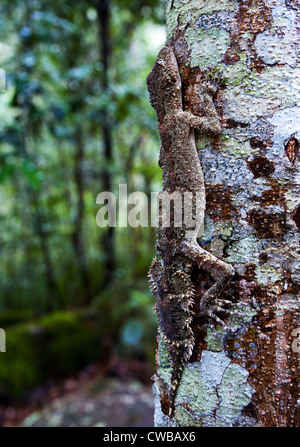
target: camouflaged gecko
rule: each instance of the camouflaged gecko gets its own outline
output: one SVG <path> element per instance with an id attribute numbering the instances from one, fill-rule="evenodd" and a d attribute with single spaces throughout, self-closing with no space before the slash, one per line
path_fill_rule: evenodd
<path id="1" fill-rule="evenodd" d="M 157 237 L 157 254 L 161 260 L 154 258 L 149 273 L 150 288 L 156 299 L 155 310 L 157 314 L 161 336 L 168 346 L 172 362 L 171 382 L 168 391 L 164 390 L 168 397 L 168 409 L 162 409 L 171 416 L 174 414 L 174 406 L 177 389 L 184 366 L 191 356 L 194 345 L 194 336 L 191 325 L 193 315 L 192 308 L 197 298 L 191 276 L 193 270 L 201 268 L 213 278 L 215 284 L 199 299 L 200 311 L 202 316 L 219 324 L 225 324 L 215 313 L 226 310 L 223 305 L 229 303 L 220 298 L 220 294 L 230 280 L 234 272 L 232 266 L 220 260 L 199 246 L 197 239 L 203 233 L 205 208 L 205 183 L 195 143 L 195 130 L 209 136 L 215 137 L 221 134 L 221 126 L 213 101 L 220 82 L 220 77 L 213 78 L 210 71 L 202 76 L 202 80 L 199 86 L 204 116 L 200 117 L 183 110 L 181 80 L 176 59 L 171 47 L 167 45 L 160 51 L 151 73 L 146 77 L 151 103 L 157 114 L 161 146 L 159 164 L 162 169 L 163 183 L 159 201 L 164 193 L 174 194 L 191 194 L 197 198 L 196 203 L 191 209 L 194 226 L 190 229 L 183 222 L 181 226 L 175 226 L 175 207 L 160 207 Z M 170 215 L 170 226 L 162 225 L 167 213 Z"/>

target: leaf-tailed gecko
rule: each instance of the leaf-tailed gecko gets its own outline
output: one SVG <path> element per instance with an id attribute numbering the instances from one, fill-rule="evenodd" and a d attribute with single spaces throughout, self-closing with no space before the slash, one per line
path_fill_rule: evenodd
<path id="1" fill-rule="evenodd" d="M 220 121 L 213 100 L 221 80 L 210 75 L 203 78 L 199 86 L 204 114 L 200 117 L 183 110 L 182 93 L 182 86 L 177 61 L 171 46 L 167 44 L 159 53 L 152 70 L 147 78 L 147 82 L 151 103 L 157 114 L 161 146 L 159 164 L 162 170 L 162 190 L 159 196 L 159 202 L 164 194 L 181 194 L 183 198 L 190 193 L 196 200 L 196 206 L 191 206 L 194 228 L 187 228 L 184 222 L 179 226 L 174 224 L 176 215 L 175 204 L 169 208 L 162 205 L 160 209 L 157 236 L 157 257 L 152 262 L 149 273 L 150 288 L 156 299 L 155 310 L 158 317 L 160 335 L 168 346 L 172 362 L 172 372 L 170 385 L 168 391 L 164 391 L 168 396 L 168 406 L 163 411 L 173 416 L 176 393 L 184 366 L 191 356 L 195 340 L 191 325 L 193 315 L 192 308 L 196 300 L 195 289 L 191 276 L 193 269 L 202 269 L 213 278 L 214 283 L 199 300 L 201 316 L 220 324 L 224 323 L 216 314 L 225 310 L 227 301 L 221 299 L 220 294 L 230 280 L 234 273 L 232 266 L 209 253 L 198 244 L 197 240 L 204 228 L 205 200 L 205 183 L 195 141 L 195 131 L 213 137 L 221 134 Z M 163 225 L 166 213 L 170 214 L 170 226 Z"/>

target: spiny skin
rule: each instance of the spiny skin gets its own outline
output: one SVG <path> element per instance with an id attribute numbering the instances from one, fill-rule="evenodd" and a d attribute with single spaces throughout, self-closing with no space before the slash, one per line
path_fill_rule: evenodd
<path id="1" fill-rule="evenodd" d="M 176 393 L 184 366 L 191 356 L 194 345 L 194 335 L 191 327 L 192 313 L 191 309 L 195 301 L 194 287 L 191 280 L 192 270 L 196 268 L 205 270 L 216 282 L 203 296 L 200 301 L 200 311 L 203 316 L 220 324 L 224 324 L 216 314 L 219 311 L 227 311 L 223 307 L 226 302 L 218 297 L 234 273 L 232 266 L 220 260 L 199 246 L 197 239 L 203 233 L 205 206 L 205 183 L 195 143 L 195 129 L 199 132 L 214 137 L 221 133 L 220 122 L 213 101 L 220 79 L 213 79 L 210 70 L 199 79 L 202 105 L 204 116 L 199 117 L 183 110 L 181 84 L 177 61 L 170 45 L 166 45 L 160 52 L 147 81 L 151 103 L 157 113 L 161 147 L 159 164 L 162 169 L 162 190 L 158 197 L 162 204 L 164 194 L 190 193 L 197 198 L 197 207 L 191 208 L 195 225 L 191 229 L 183 222 L 180 227 L 175 225 L 175 205 L 169 209 L 164 206 L 160 206 L 157 239 L 157 254 L 162 260 L 154 259 L 151 265 L 149 273 L 150 288 L 156 299 L 155 310 L 157 314 L 161 336 L 168 345 L 172 361 L 172 374 L 169 395 L 169 415 L 173 416 Z M 171 225 L 167 227 L 161 223 L 171 214 Z"/>
<path id="2" fill-rule="evenodd" d="M 169 395 L 169 414 L 172 415 L 174 410 L 174 401 L 177 388 L 182 372 L 184 365 L 189 359 L 192 353 L 194 345 L 194 335 L 190 326 L 192 319 L 193 313 L 191 309 L 194 303 L 194 294 L 193 285 L 188 274 L 181 270 L 176 270 L 173 274 L 172 288 L 166 290 L 164 272 L 161 263 L 155 258 L 151 265 L 149 273 L 149 281 L 151 290 L 157 300 L 154 309 L 158 319 L 160 334 L 162 338 L 168 345 L 173 367 Z"/>

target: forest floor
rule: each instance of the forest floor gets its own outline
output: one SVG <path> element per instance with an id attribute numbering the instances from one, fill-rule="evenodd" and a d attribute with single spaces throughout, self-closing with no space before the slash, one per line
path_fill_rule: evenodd
<path id="1" fill-rule="evenodd" d="M 139 361 L 126 361 L 115 357 L 107 365 L 100 364 L 90 365 L 76 376 L 46 385 L 36 390 L 21 404 L 0 405 L 0 423 L 2 427 L 87 427 L 91 426 L 116 427 L 153 427 L 153 415 L 154 409 L 152 388 L 150 380 L 151 374 L 151 368 Z"/>

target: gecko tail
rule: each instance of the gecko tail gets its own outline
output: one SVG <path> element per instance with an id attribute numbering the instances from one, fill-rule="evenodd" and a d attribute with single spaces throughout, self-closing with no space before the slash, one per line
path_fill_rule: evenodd
<path id="1" fill-rule="evenodd" d="M 173 417 L 174 416 L 175 408 L 175 401 L 179 384 L 182 374 L 184 367 L 184 353 L 182 349 L 179 349 L 174 352 L 172 356 L 172 361 L 173 365 L 172 370 L 171 380 L 169 392 L 169 417 Z"/>

